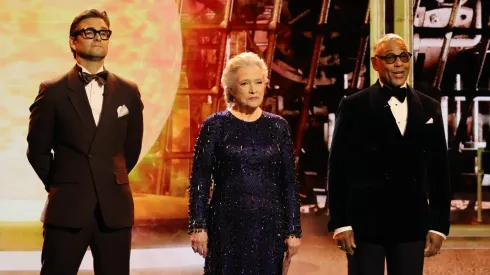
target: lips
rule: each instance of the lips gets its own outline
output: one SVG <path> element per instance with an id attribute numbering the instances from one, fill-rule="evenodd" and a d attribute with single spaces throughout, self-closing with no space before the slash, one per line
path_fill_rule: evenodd
<path id="1" fill-rule="evenodd" d="M 250 97 L 249 100 L 257 100 L 260 98 L 258 97 Z"/>
<path id="2" fill-rule="evenodd" d="M 395 71 L 397 72 L 392 72 L 392 73 L 395 77 L 400 78 L 404 77 L 405 71 Z"/>

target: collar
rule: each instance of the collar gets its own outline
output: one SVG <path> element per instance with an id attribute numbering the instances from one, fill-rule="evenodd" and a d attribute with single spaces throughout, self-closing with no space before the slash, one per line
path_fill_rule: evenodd
<path id="1" fill-rule="evenodd" d="M 384 87 L 384 84 L 380 78 L 378 78 L 378 80 L 382 88 Z M 408 86 L 407 82 L 406 82 L 401 86 L 399 87 L 401 88 L 407 88 Z"/>
<path id="2" fill-rule="evenodd" d="M 78 63 L 76 63 L 77 66 L 81 68 L 82 72 L 85 72 L 91 74 L 87 69 Z M 96 73 L 98 73 L 104 71 L 105 69 L 104 65 L 102 65 Z"/>

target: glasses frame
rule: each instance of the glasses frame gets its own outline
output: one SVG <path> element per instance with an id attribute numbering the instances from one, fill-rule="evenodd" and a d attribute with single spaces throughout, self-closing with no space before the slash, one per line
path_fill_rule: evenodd
<path id="1" fill-rule="evenodd" d="M 83 38 L 88 39 L 93 39 L 99 34 L 100 39 L 103 40 L 109 40 L 112 34 L 112 31 L 107 29 L 95 30 L 97 29 L 91 28 L 83 28 L 75 32 L 73 36 L 75 37 L 81 34 Z M 87 31 L 92 31 L 94 34 L 94 36 L 92 37 L 87 36 Z M 106 39 L 103 38 L 102 33 L 103 33 L 107 31 L 108 35 Z"/>
<path id="2" fill-rule="evenodd" d="M 387 63 L 387 64 L 391 64 L 395 63 L 398 58 L 404 63 L 408 63 L 411 59 L 412 55 L 410 52 L 403 52 L 402 54 L 396 55 L 392 53 L 390 53 L 384 56 L 378 55 L 375 56 L 381 59 Z M 408 60 L 406 61 L 405 62 L 402 58 L 401 59 L 402 55 L 408 55 Z M 395 57 L 394 58 L 393 62 L 388 62 L 387 59 L 393 57 Z"/>

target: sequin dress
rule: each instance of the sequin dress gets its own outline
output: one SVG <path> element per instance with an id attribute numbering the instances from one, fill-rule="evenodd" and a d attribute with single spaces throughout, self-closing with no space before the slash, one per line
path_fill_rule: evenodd
<path id="1" fill-rule="evenodd" d="M 246 122 L 237 118 L 229 110 L 213 114 L 204 121 L 194 149 L 193 165 L 190 184 L 189 219 L 189 232 L 204 228 L 208 233 L 208 255 L 205 261 L 204 274 L 216 275 L 220 274 L 233 275 L 243 274 L 266 275 L 282 274 L 282 264 L 286 246 L 284 242 L 286 237 L 292 235 L 301 237 L 301 232 L 296 174 L 294 167 L 293 147 L 289 125 L 282 117 L 269 113 L 263 112 L 260 118 L 253 122 Z M 211 183 L 214 183 L 213 192 L 209 201 Z"/>

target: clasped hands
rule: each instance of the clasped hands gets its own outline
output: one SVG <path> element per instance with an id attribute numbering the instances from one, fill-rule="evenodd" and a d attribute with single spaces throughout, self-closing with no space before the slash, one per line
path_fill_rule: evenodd
<path id="1" fill-rule="evenodd" d="M 208 235 L 206 231 L 192 233 L 190 237 L 192 249 L 193 249 L 194 253 L 198 253 L 204 258 L 206 258 L 208 251 L 208 246 L 207 248 L 208 240 Z M 287 248 L 286 257 L 290 258 L 295 255 L 298 251 L 301 244 L 301 239 L 294 236 L 289 236 L 285 241 Z"/>
<path id="2" fill-rule="evenodd" d="M 345 252 L 351 254 L 349 255 L 354 255 L 354 250 L 356 246 L 354 238 L 354 232 L 351 230 L 347 230 L 336 235 L 335 238 L 338 248 Z M 431 257 L 440 254 L 440 250 L 443 242 L 443 237 L 437 234 L 432 232 L 428 232 L 426 239 L 426 243 L 424 251 L 424 257 Z"/>

